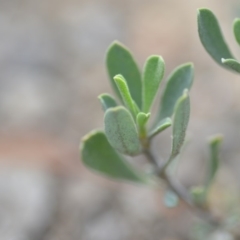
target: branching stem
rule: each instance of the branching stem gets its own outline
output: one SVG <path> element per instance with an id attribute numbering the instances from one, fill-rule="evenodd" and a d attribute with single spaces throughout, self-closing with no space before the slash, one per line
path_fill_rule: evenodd
<path id="1" fill-rule="evenodd" d="M 156 170 L 156 175 L 163 180 L 164 180 L 167 186 L 193 211 L 197 212 L 198 216 L 205 221 L 207 221 L 212 225 L 216 226 L 217 227 L 221 226 L 221 222 L 220 219 L 213 215 L 207 207 L 205 207 L 199 206 L 194 203 L 192 198 L 187 189 L 177 181 L 170 176 L 166 171 L 166 168 L 163 169 L 160 163 L 155 157 L 149 149 L 144 150 L 144 154 L 148 160 L 149 161 L 155 166 Z"/>

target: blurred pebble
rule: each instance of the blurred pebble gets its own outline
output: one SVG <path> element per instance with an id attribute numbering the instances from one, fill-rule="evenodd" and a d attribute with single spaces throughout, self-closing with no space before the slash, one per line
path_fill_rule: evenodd
<path id="1" fill-rule="evenodd" d="M 43 171 L 24 168 L 10 167 L 1 167 L 0 170 L 0 240 L 32 240 L 41 239 L 47 229 L 53 220 L 53 215 L 55 211 L 56 193 L 54 178 L 47 173 Z"/>

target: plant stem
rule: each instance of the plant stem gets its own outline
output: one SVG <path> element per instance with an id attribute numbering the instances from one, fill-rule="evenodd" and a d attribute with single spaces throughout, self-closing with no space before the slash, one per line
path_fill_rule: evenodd
<path id="1" fill-rule="evenodd" d="M 191 196 L 186 188 L 177 181 L 170 176 L 166 171 L 166 168 L 163 169 L 161 165 L 157 160 L 149 149 L 145 149 L 144 153 L 146 157 L 156 168 L 156 175 L 163 180 L 164 180 L 168 187 L 193 211 L 197 212 L 198 216 L 202 218 L 204 221 L 208 221 L 212 226 L 218 227 L 221 225 L 221 221 L 209 211 L 210 210 L 206 207 L 199 206 L 194 203 Z"/>

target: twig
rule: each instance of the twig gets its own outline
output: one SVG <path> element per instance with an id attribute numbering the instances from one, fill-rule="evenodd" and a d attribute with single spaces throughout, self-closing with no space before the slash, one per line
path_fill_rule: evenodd
<path id="1" fill-rule="evenodd" d="M 161 165 L 153 155 L 151 151 L 147 149 L 144 152 L 144 153 L 146 157 L 156 168 L 156 175 L 163 180 L 164 180 L 168 187 L 193 211 L 197 212 L 199 217 L 217 227 L 221 226 L 221 221 L 208 210 L 207 208 L 196 205 L 193 201 L 191 196 L 186 188 L 177 181 L 167 174 L 166 169 L 162 170 L 162 166 Z"/>

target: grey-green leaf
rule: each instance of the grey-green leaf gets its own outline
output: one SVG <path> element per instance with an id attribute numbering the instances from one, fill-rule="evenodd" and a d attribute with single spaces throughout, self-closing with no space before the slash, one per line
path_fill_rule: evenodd
<path id="1" fill-rule="evenodd" d="M 174 112 L 173 124 L 172 143 L 172 148 L 170 156 L 166 163 L 164 165 L 161 171 L 164 172 L 166 169 L 179 154 L 184 143 L 187 127 L 189 121 L 190 111 L 190 101 L 187 88 L 185 89 L 183 94 L 178 100 L 175 107 Z"/>
<path id="2" fill-rule="evenodd" d="M 231 70 L 236 71 L 234 72 L 240 73 L 240 64 L 237 60 L 233 59 L 222 59 L 222 63 L 228 68 Z"/>
<path id="3" fill-rule="evenodd" d="M 147 121 L 148 121 L 150 117 L 150 113 L 146 113 L 148 114 L 141 112 L 139 112 L 137 116 L 137 124 L 139 132 L 139 137 L 141 138 L 145 138 L 147 134 L 146 133 L 146 127 Z"/>
<path id="4" fill-rule="evenodd" d="M 173 191 L 169 190 L 167 190 L 167 191 L 164 195 L 164 203 L 166 207 L 171 208 L 175 207 L 177 206 L 179 202 L 179 198 L 178 197 Z"/>
<path id="5" fill-rule="evenodd" d="M 223 66 L 224 66 L 221 61 L 222 58 L 229 58 L 233 59 L 234 58 L 227 45 L 224 38 L 217 19 L 213 13 L 208 9 L 199 9 L 198 12 L 198 30 L 200 39 L 203 45 L 206 50 L 216 62 Z"/>
<path id="6" fill-rule="evenodd" d="M 219 167 L 219 155 L 221 144 L 223 139 L 222 135 L 218 135 L 211 137 L 211 138 L 209 142 L 210 151 L 210 155 L 208 167 L 208 173 L 206 183 L 206 187 L 208 188 L 212 182 L 212 181 L 214 178 Z"/>
<path id="7" fill-rule="evenodd" d="M 236 40 L 239 45 L 240 45 L 240 20 L 238 17 L 236 20 L 235 18 L 233 25 L 233 29 L 235 37 Z"/>
<path id="8" fill-rule="evenodd" d="M 98 97 L 102 105 L 103 110 L 106 111 L 108 108 L 115 107 L 118 105 L 116 101 L 111 95 L 105 93 L 100 95 L 98 96 L 100 97 Z"/>
<path id="9" fill-rule="evenodd" d="M 185 138 L 186 130 L 188 125 L 190 113 L 190 101 L 189 97 L 188 92 L 189 91 L 185 90 L 184 93 L 177 102 L 176 107 L 174 112 L 173 127 L 172 152 L 171 157 L 171 158 L 175 158 L 179 153 L 184 142 Z"/>
<path id="10" fill-rule="evenodd" d="M 134 120 L 139 111 L 136 105 L 133 100 L 130 92 L 126 81 L 124 77 L 121 75 L 116 75 L 114 78 L 116 84 L 118 88 L 122 98 L 125 105 L 129 110 L 134 118 Z"/>
<path id="11" fill-rule="evenodd" d="M 161 120 L 158 125 L 154 128 L 152 129 L 154 130 L 150 131 L 149 136 L 149 138 L 152 138 L 164 130 L 172 125 L 172 122 L 170 118 L 166 118 L 162 120 Z"/>
<path id="12" fill-rule="evenodd" d="M 152 104 L 159 88 L 159 86 L 163 78 L 165 69 L 165 65 L 164 61 L 161 56 L 150 56 L 147 60 L 145 64 L 143 76 L 143 94 L 142 98 L 143 102 L 142 110 L 146 113 L 149 112 Z"/>
<path id="13" fill-rule="evenodd" d="M 202 186 L 194 186 L 196 187 L 192 187 L 190 191 L 192 198 L 193 201 L 196 205 L 200 206 L 204 206 L 206 202 L 206 192 L 204 187 Z"/>
<path id="14" fill-rule="evenodd" d="M 83 161 L 86 166 L 107 176 L 115 179 L 119 179 L 137 182 L 140 183 L 147 183 L 148 181 L 147 177 L 142 173 L 138 171 L 131 165 L 119 154 L 112 148 L 107 139 L 104 133 L 100 131 L 93 131 L 84 137 L 82 141 L 81 150 L 81 156 Z"/>
<path id="15" fill-rule="evenodd" d="M 129 155 L 135 155 L 139 153 L 141 149 L 140 141 L 139 140 L 137 128 L 131 115 L 129 111 L 125 108 L 121 106 L 116 107 L 108 109 L 105 114 L 104 122 L 105 124 L 105 132 L 108 140 L 112 147 L 119 151 L 120 152 Z"/>
<path id="16" fill-rule="evenodd" d="M 160 108 L 158 112 L 158 114 L 154 127 L 156 127 L 159 123 L 161 121 L 166 118 L 171 117 L 172 117 L 175 105 L 177 101 L 182 94 L 185 88 L 186 89 L 190 89 L 192 84 L 194 75 L 194 71 L 193 64 L 191 63 L 187 63 L 182 65 L 181 65 L 174 70 L 169 77 L 167 81 L 167 84 L 162 97 L 161 99 Z"/>
<path id="17" fill-rule="evenodd" d="M 114 89 L 121 100 L 121 96 L 117 87 L 113 79 L 114 77 L 115 76 L 119 74 L 123 75 L 126 80 L 132 97 L 140 109 L 141 109 L 142 99 L 142 87 L 141 74 L 135 61 L 132 55 L 128 49 L 120 43 L 116 41 L 115 41 L 109 48 L 107 52 L 106 61 L 107 68 L 110 80 Z"/>

